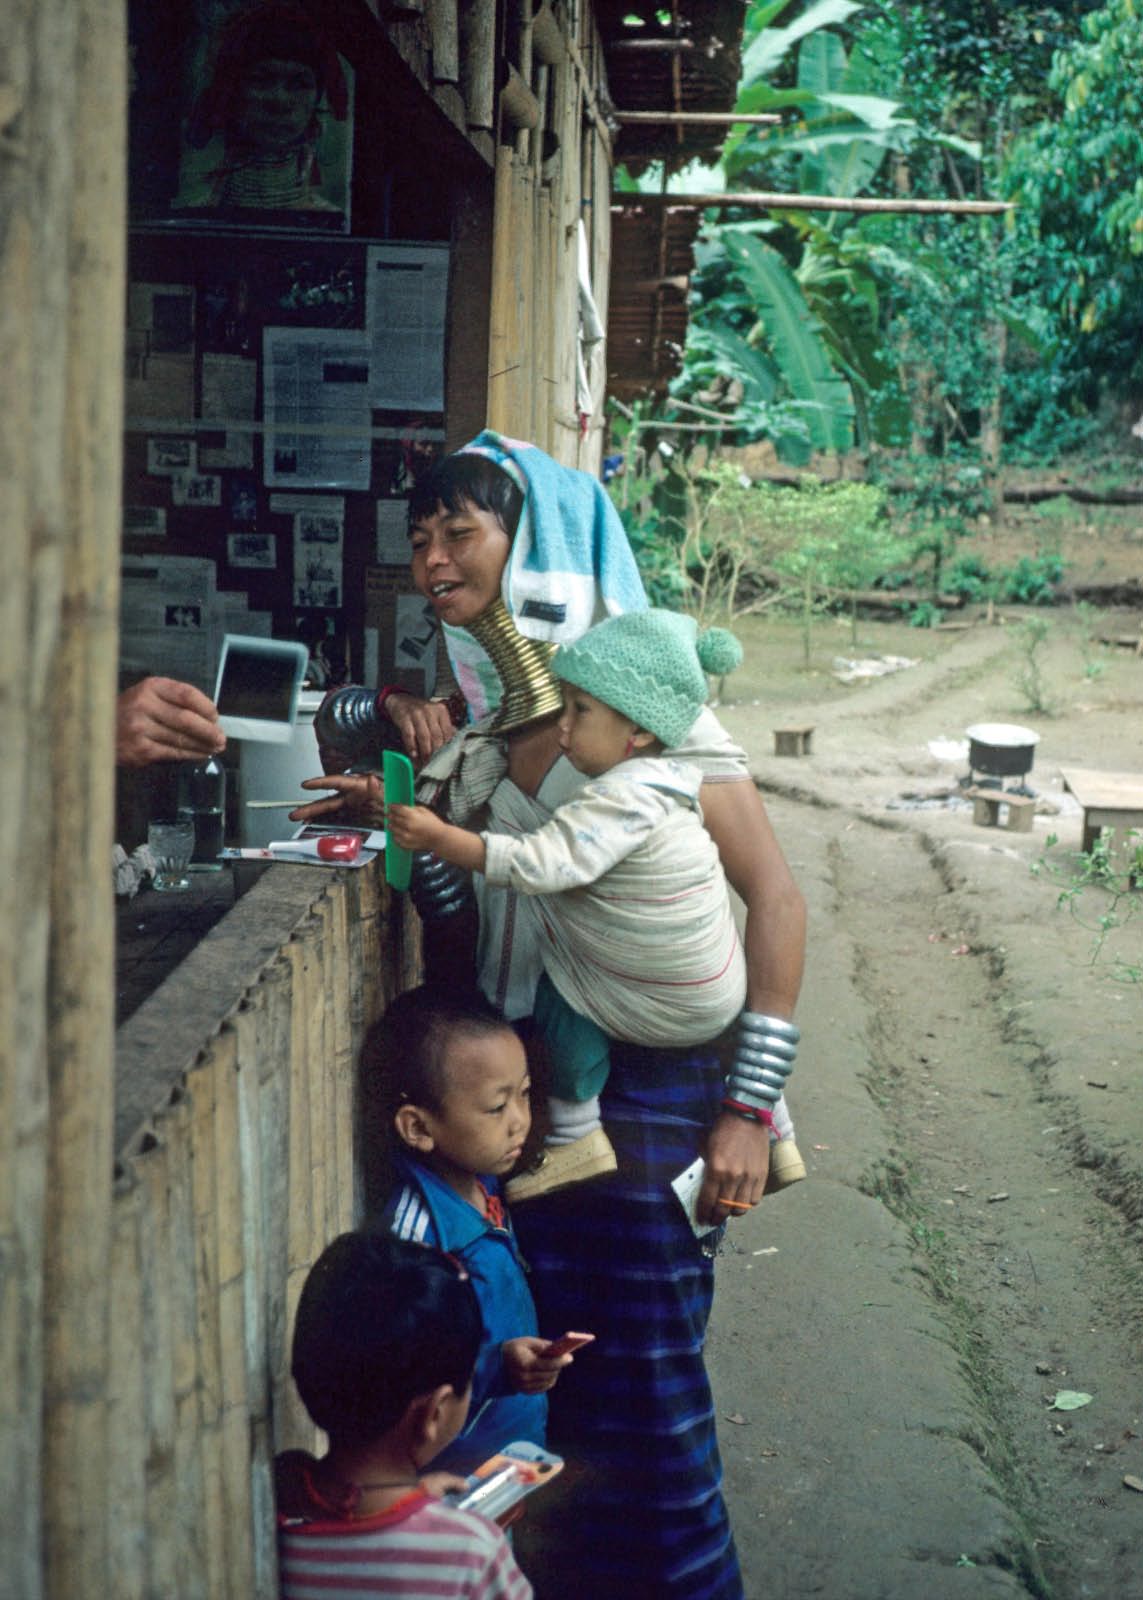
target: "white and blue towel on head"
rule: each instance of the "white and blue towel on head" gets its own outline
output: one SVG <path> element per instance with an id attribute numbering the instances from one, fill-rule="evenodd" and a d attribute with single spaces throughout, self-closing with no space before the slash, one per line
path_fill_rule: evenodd
<path id="1" fill-rule="evenodd" d="M 577 639 L 603 617 L 646 608 L 648 604 L 636 563 L 620 518 L 603 485 L 593 475 L 561 465 L 537 447 L 486 429 L 462 449 L 487 456 L 511 476 L 524 495 L 524 505 L 502 581 L 502 597 L 521 634 L 559 644 Z M 480 719 L 500 703 L 500 681 L 485 651 L 467 630 L 445 625 L 446 642 L 452 667 L 474 719 Z"/>

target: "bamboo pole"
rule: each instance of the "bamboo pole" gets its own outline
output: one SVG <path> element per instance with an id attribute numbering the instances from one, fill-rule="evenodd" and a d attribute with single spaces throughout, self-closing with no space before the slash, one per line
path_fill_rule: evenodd
<path id="1" fill-rule="evenodd" d="M 178 1522 L 178 1486 L 175 1475 L 175 1421 L 173 1333 L 174 1317 L 171 1283 L 174 1254 L 171 1241 L 169 1150 L 163 1141 L 165 1118 L 161 1118 L 148 1150 L 136 1158 L 136 1171 L 143 1190 L 140 1236 L 139 1269 L 142 1282 L 142 1311 L 138 1342 L 141 1350 L 146 1411 L 143 1456 L 146 1464 L 147 1594 L 153 1596 L 175 1593 L 179 1588 L 175 1535 Z"/>
<path id="2" fill-rule="evenodd" d="M 780 124 L 783 118 L 777 113 L 697 112 L 665 111 L 611 111 L 611 118 L 620 125 L 669 125 L 695 126 L 770 125 Z"/>
<path id="3" fill-rule="evenodd" d="M 663 208 L 668 209 L 708 209 L 732 207 L 759 209 L 780 209 L 838 211 L 870 213 L 996 215 L 1014 209 L 1012 202 L 858 197 L 849 198 L 820 195 L 754 191 L 705 194 L 640 194 L 612 192 L 611 202 L 613 209 Z"/>
<path id="4" fill-rule="evenodd" d="M 107 1488 L 107 1535 L 109 1566 L 115 1574 L 115 1600 L 143 1600 L 147 1592 L 145 1550 L 146 1531 L 145 1422 L 144 1371 L 139 1356 L 139 1330 L 142 1319 L 142 1276 L 140 1255 L 141 1191 L 135 1172 L 127 1170 L 114 1186 L 112 1242 L 110 1269 L 115 1288 L 109 1316 L 108 1449 L 100 1474 Z"/>
<path id="5" fill-rule="evenodd" d="M 467 124 L 470 129 L 493 131 L 495 124 L 496 59 L 495 54 L 496 28 L 496 0 L 470 0 L 461 15 L 460 54 L 459 71 Z"/>
<path id="6" fill-rule="evenodd" d="M 225 1501 L 221 1430 L 222 1386 L 221 1330 L 219 1318 L 217 1161 L 216 1156 L 216 1086 L 220 1071 L 220 1053 L 217 1039 L 207 1049 L 205 1059 L 187 1078 L 193 1113 L 191 1140 L 197 1399 L 197 1443 L 201 1461 L 204 1516 L 196 1535 L 203 1546 L 208 1594 L 215 1600 L 231 1594 L 226 1578 Z"/>
<path id="7" fill-rule="evenodd" d="M 457 0 L 426 0 L 426 10 L 430 33 L 432 57 L 432 74 L 435 82 L 457 83 L 459 78 L 459 38 L 457 8 Z"/>
<path id="8" fill-rule="evenodd" d="M 215 1104 L 213 1148 L 215 1167 L 216 1249 L 219 1395 L 218 1446 L 224 1513 L 222 1530 L 225 1559 L 225 1588 L 219 1592 L 238 1598 L 254 1594 L 252 1518 L 246 1334 L 246 1222 L 238 1080 L 243 1069 L 238 1058 L 238 1031 L 227 1025 L 216 1042 L 214 1072 Z"/>
<path id="9" fill-rule="evenodd" d="M 36 522 L 34 579 L 24 598 L 34 622 L 25 672 L 48 712 L 34 729 L 36 742 L 51 751 L 50 805 L 38 808 L 67 822 L 39 861 L 49 864 L 51 917 L 47 1044 L 50 1111 L 44 1257 L 44 1426 L 43 1527 L 47 1596 L 113 1591 L 106 1546 L 106 1476 L 98 1470 L 106 1455 L 114 1009 L 112 881 L 107 865 L 113 837 L 113 732 L 117 663 L 118 557 L 120 523 L 123 313 L 125 269 L 125 9 L 120 0 L 79 0 L 65 8 L 37 8 L 36 28 L 67 41 L 68 52 L 29 79 L 45 98 L 46 126 L 23 129 L 25 140 L 63 141 L 70 166 L 66 209 L 53 220 L 64 224 L 53 244 L 68 266 L 67 295 L 43 309 L 66 324 L 62 411 L 50 417 L 32 401 L 36 426 L 51 427 L 57 444 L 64 517 Z M 35 854 L 39 829 L 34 826 L 20 844 Z M 26 143 L 22 147 L 35 168 L 41 155 Z"/>
<path id="10" fill-rule="evenodd" d="M 197 1239 L 192 1148 L 194 1123 L 199 1109 L 187 1088 L 176 1089 L 161 1125 L 166 1144 L 169 1191 L 170 1253 L 168 1269 L 172 1288 L 172 1371 L 174 1418 L 174 1469 L 177 1486 L 177 1515 L 173 1530 L 173 1555 L 178 1575 L 179 1600 L 210 1600 L 203 1530 L 206 1518 L 206 1499 L 202 1456 L 199 1447 Z"/>
<path id="11" fill-rule="evenodd" d="M 292 1332 L 297 1302 L 306 1275 L 315 1257 L 314 1189 L 306 1015 L 305 970 L 310 958 L 308 943 L 298 934 L 283 951 L 290 968 L 291 1011 L 289 1069 L 289 1158 L 288 1271 L 284 1322 L 287 1344 L 275 1391 L 277 1417 L 276 1440 L 277 1448 L 312 1448 L 317 1436 L 288 1377 L 288 1339 Z"/>

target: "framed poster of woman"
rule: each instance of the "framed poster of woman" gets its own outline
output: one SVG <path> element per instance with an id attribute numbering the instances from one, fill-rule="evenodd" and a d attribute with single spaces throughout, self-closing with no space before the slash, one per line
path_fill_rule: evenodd
<path id="1" fill-rule="evenodd" d="M 348 232 L 352 130 L 352 74 L 321 21 L 320 9 L 287 0 L 197 0 L 182 38 L 158 52 L 164 92 L 156 96 L 155 71 L 140 49 L 136 54 L 136 97 L 142 102 L 132 128 L 132 146 L 153 136 L 161 146 L 161 133 L 148 125 L 164 101 L 170 118 L 172 55 L 181 62 L 183 112 L 175 168 L 169 174 L 166 217 L 181 222 L 240 222 L 250 226 L 316 227 Z M 132 169 L 147 170 L 149 151 L 132 148 Z M 138 199 L 154 215 L 154 182 Z M 154 33 L 142 22 L 139 42 L 155 44 Z"/>

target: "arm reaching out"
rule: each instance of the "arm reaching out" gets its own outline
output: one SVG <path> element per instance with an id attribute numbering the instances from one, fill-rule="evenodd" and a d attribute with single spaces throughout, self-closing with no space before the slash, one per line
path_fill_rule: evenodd
<path id="1" fill-rule="evenodd" d="M 482 836 L 447 823 L 427 807 L 390 804 L 386 809 L 386 829 L 396 845 L 414 851 L 432 851 L 443 859 L 470 871 L 484 872 L 486 853 Z"/>
<path id="2" fill-rule="evenodd" d="M 127 769 L 139 769 L 161 761 L 201 761 L 224 750 L 227 739 L 218 725 L 218 712 L 212 701 L 196 687 L 173 679 L 151 676 L 119 694 L 116 711 L 116 764 Z"/>

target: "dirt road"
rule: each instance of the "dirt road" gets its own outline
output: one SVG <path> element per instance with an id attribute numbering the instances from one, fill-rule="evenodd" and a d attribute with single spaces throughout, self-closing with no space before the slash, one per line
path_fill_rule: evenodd
<path id="1" fill-rule="evenodd" d="M 1143 917 L 1110 933 L 1093 967 L 1091 934 L 1055 906 L 1058 886 L 1031 871 L 1050 833 L 1070 875 L 1081 819 L 1058 781 L 1061 764 L 1143 771 L 1143 658 L 1112 650 L 1097 658 L 1067 619 L 1055 618 L 1040 663 L 1056 714 L 1032 714 L 1013 685 L 1023 656 L 1013 617 L 1007 626 L 928 636 L 903 628 L 863 629 L 865 647 L 924 659 L 865 686 L 841 686 L 829 670 L 830 653 L 854 653 L 840 631 L 816 647 L 817 675 L 806 676 L 786 624 L 745 624 L 749 674 L 719 715 L 746 746 L 784 846 L 811 905 L 810 959 L 799 1017 L 805 1038 L 790 1098 L 811 1180 L 767 1201 L 735 1229 L 723 1261 L 710 1346 L 731 1504 L 750 1600 L 817 1595 L 833 1600 L 920 1600 L 1001 1595 L 1103 1600 L 1143 1598 L 1143 1494 L 1123 1481 L 1143 1482 L 1143 982 L 1116 981 L 1143 964 Z M 1041 734 L 1029 782 L 1041 796 L 1032 834 L 978 827 L 955 789 L 966 763 L 934 757 L 928 744 L 980 720 L 1018 722 Z M 772 728 L 786 721 L 815 723 L 811 755 L 798 761 L 773 757 Z M 1051 1408 L 1068 1391 L 1092 1397 L 1076 1410 Z M 1080 909 L 1097 916 L 1108 900 L 1085 890 Z"/>

